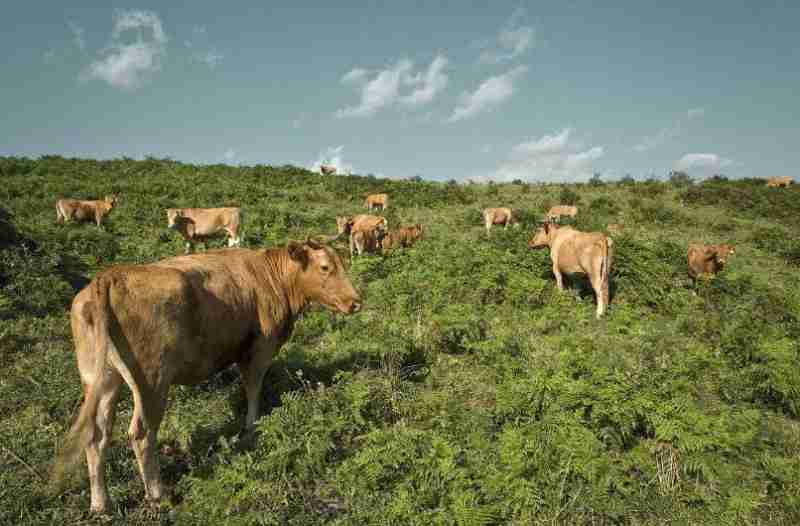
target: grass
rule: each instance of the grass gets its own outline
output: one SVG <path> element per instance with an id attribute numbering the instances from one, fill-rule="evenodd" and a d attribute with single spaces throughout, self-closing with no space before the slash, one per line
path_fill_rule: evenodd
<path id="1" fill-rule="evenodd" d="M 126 435 L 132 401 L 124 394 L 108 460 L 114 524 L 633 524 L 797 524 L 800 520 L 800 281 L 797 243 L 791 235 L 800 216 L 800 188 L 769 189 L 757 181 L 713 181 L 689 186 L 658 182 L 591 185 L 456 185 L 342 176 L 320 176 L 295 167 L 194 166 L 159 159 L 98 161 L 46 157 L 39 159 L 0 158 L 0 498 L 0 523 L 21 525 L 101 523 L 88 514 L 88 488 L 85 479 L 56 495 L 46 485 L 53 453 L 75 415 L 81 394 L 68 320 L 70 299 L 98 270 L 115 263 L 153 261 L 182 253 L 182 239 L 166 230 L 166 207 L 241 205 L 244 212 L 244 246 L 283 245 L 288 239 L 335 231 L 335 215 L 362 212 L 364 195 L 385 190 L 392 196 L 389 223 L 423 223 L 427 237 L 412 249 L 354 260 L 350 273 L 365 302 L 365 311 L 348 319 L 314 308 L 303 317 L 268 374 L 263 395 L 265 411 L 252 442 L 239 438 L 245 410 L 238 374 L 228 369 L 198 386 L 174 388 L 160 435 L 162 474 L 174 493 L 159 509 L 147 505 Z M 578 228 L 601 229 L 608 223 L 624 223 L 624 234 L 616 238 L 611 307 L 607 318 L 595 321 L 592 294 L 580 279 L 563 295 L 556 291 L 547 252 L 527 250 L 526 239 L 547 208 L 565 197 L 579 205 Z M 738 253 L 718 278 L 691 290 L 685 270 L 685 247 L 689 241 L 732 242 Z M 54 205 L 57 196 L 88 198 L 119 191 L 123 200 L 104 225 L 56 225 Z M 521 229 L 495 229 L 487 239 L 478 211 L 485 206 L 512 206 L 525 223 Z"/>

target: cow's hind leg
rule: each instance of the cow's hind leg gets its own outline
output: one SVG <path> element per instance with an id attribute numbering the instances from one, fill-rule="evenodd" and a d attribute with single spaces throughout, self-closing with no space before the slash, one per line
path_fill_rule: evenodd
<path id="1" fill-rule="evenodd" d="M 95 512 L 104 513 L 107 509 L 109 502 L 105 477 L 105 455 L 111 440 L 115 413 L 122 380 L 120 375 L 115 371 L 109 369 L 103 379 L 102 390 L 98 406 L 92 437 L 86 447 L 86 454 L 91 492 L 91 510 Z"/>
<path id="2" fill-rule="evenodd" d="M 129 430 L 129 437 L 136 456 L 139 469 L 144 485 L 146 498 L 151 501 L 160 500 L 164 494 L 161 480 L 157 455 L 157 433 L 166 405 L 166 393 L 157 392 L 138 395 L 134 391 L 134 411 Z"/>

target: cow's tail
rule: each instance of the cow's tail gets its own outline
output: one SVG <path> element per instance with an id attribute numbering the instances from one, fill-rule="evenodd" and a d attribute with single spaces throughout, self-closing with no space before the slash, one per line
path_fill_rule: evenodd
<path id="1" fill-rule="evenodd" d="M 603 255 L 601 267 L 601 277 L 602 289 L 604 297 L 604 301 L 607 308 L 609 300 L 609 281 L 610 269 L 613 257 L 613 242 L 607 235 L 603 240 Z"/>
<path id="2" fill-rule="evenodd" d="M 126 380 L 132 377 L 119 356 L 111 338 L 109 329 L 112 314 L 109 298 L 109 290 L 111 286 L 111 276 L 100 275 L 92 285 L 92 303 L 94 307 L 91 317 L 93 326 L 93 350 L 96 358 L 93 382 L 89 386 L 79 414 L 71 428 L 64 443 L 59 452 L 53 468 L 52 481 L 56 487 L 61 486 L 70 470 L 76 465 L 82 452 L 93 439 L 96 431 L 96 418 L 100 401 L 103 391 L 103 383 L 109 352 L 114 353 L 113 360 L 126 371 L 121 371 Z"/>

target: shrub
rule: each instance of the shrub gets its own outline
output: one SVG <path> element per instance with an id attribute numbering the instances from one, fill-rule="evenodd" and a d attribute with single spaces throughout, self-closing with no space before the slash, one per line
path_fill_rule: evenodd
<path id="1" fill-rule="evenodd" d="M 568 205 L 576 205 L 580 203 L 581 199 L 579 194 L 567 186 L 562 186 L 558 199 L 559 199 L 559 204 Z"/>

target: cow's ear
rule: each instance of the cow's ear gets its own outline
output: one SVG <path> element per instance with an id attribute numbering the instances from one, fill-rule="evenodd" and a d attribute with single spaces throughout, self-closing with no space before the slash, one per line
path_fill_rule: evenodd
<path id="1" fill-rule="evenodd" d="M 305 243 L 294 241 L 290 241 L 287 245 L 287 249 L 291 259 L 301 264 L 305 267 L 308 261 Z"/>

